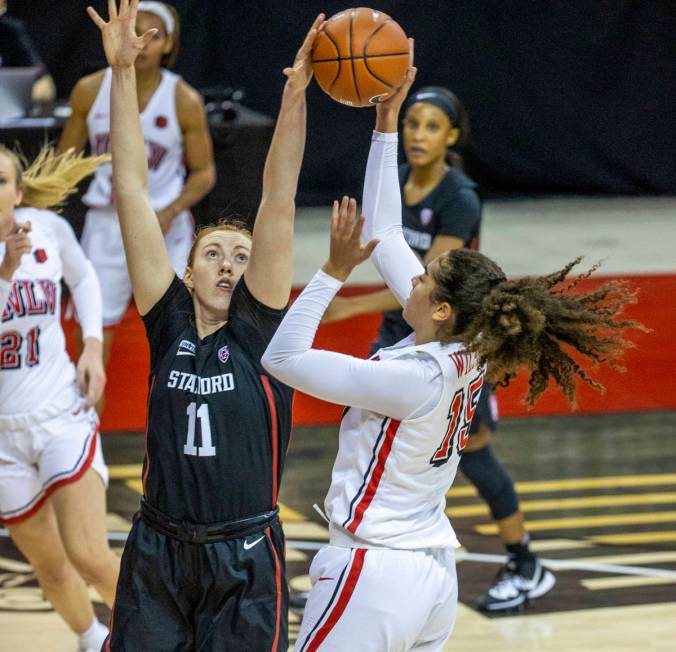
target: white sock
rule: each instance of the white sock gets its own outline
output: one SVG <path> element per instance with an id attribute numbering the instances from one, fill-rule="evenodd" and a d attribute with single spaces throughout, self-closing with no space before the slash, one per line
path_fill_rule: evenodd
<path id="1" fill-rule="evenodd" d="M 99 650 L 108 634 L 108 628 L 94 617 L 92 623 L 88 629 L 78 637 L 78 646 L 81 650 L 94 649 Z"/>

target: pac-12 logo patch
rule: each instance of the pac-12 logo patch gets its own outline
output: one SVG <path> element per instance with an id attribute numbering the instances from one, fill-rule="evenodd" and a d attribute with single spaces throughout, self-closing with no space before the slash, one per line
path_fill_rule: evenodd
<path id="1" fill-rule="evenodd" d="M 43 263 L 47 261 L 47 254 L 45 250 L 45 249 L 41 248 L 37 249 L 33 252 L 35 260 L 39 263 Z"/>
<path id="2" fill-rule="evenodd" d="M 429 208 L 425 208 L 420 211 L 420 220 L 421 224 L 425 226 L 429 225 L 433 217 L 433 210 Z"/>
<path id="3" fill-rule="evenodd" d="M 220 348 L 217 353 L 219 361 L 222 363 L 226 363 L 228 360 L 230 356 L 229 350 L 227 345 Z"/>
<path id="4" fill-rule="evenodd" d="M 186 355 L 195 356 L 195 344 L 189 341 L 190 340 L 183 339 L 179 344 L 177 355 Z"/>

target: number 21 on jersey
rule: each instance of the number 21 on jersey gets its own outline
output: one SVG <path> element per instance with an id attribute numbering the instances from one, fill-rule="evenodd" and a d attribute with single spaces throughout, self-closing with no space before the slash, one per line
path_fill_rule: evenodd
<path id="1" fill-rule="evenodd" d="M 449 422 L 447 431 L 440 445 L 430 459 L 430 463 L 434 466 L 440 466 L 448 462 L 453 452 L 454 444 L 459 455 L 467 444 L 469 439 L 470 426 L 476 410 L 484 379 L 483 373 L 472 380 L 468 387 L 459 389 L 454 394 L 450 407 L 448 416 Z"/>

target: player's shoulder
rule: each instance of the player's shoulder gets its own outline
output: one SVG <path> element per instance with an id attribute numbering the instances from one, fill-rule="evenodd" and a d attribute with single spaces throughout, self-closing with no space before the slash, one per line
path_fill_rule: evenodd
<path id="1" fill-rule="evenodd" d="M 33 224 L 38 224 L 42 226 L 50 226 L 62 220 L 66 220 L 53 211 L 48 209 L 40 209 L 32 207 L 22 207 L 15 210 L 15 219 L 22 222 L 29 221 Z"/>
<path id="2" fill-rule="evenodd" d="M 440 186 L 445 190 L 451 193 L 466 189 L 476 192 L 479 185 L 467 175 L 464 171 L 457 167 L 449 167 L 441 182 Z"/>
<path id="3" fill-rule="evenodd" d="M 184 80 L 179 77 L 176 84 L 176 97 L 177 107 L 179 107 L 179 103 L 183 105 L 187 108 L 193 108 L 196 106 L 202 107 L 203 103 L 202 96 L 198 91 Z"/>
<path id="4" fill-rule="evenodd" d="M 100 89 L 107 69 L 104 68 L 79 79 L 73 88 L 70 98 L 72 109 L 87 113 L 93 104 Z"/>

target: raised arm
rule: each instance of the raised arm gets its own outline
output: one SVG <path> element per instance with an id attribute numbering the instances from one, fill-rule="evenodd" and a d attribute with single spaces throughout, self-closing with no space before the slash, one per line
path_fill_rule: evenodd
<path id="1" fill-rule="evenodd" d="M 434 406 L 440 398 L 443 384 L 439 365 L 433 358 L 415 353 L 404 358 L 379 362 L 311 348 L 323 312 L 353 268 L 368 257 L 377 242 L 373 241 L 362 247 L 359 240 L 363 219 L 355 223 L 356 201 L 344 198 L 340 205 L 334 202 L 331 232 L 331 251 L 329 260 L 315 276 L 292 306 L 273 337 L 262 359 L 263 366 L 282 382 L 319 398 L 343 405 L 364 408 L 397 419 L 421 416 Z M 396 391 L 401 387 L 407 387 L 407 392 Z"/>
<path id="2" fill-rule="evenodd" d="M 111 109 L 111 139 L 114 193 L 129 273 L 136 305 L 141 314 L 147 313 L 163 295 L 175 276 L 166 251 L 162 232 L 149 198 L 147 186 L 147 161 L 139 115 L 134 64 L 135 59 L 157 30 L 153 29 L 138 37 L 135 30 L 138 0 L 121 0 L 117 10 L 115 0 L 109 0 L 109 22 L 105 22 L 91 6 L 86 10 L 102 32 L 105 53 L 112 70 Z"/>
<path id="3" fill-rule="evenodd" d="M 320 14 L 314 22 L 295 58 L 293 66 L 282 71 L 287 77 L 277 122 L 264 168 L 262 198 L 255 221 L 250 262 L 244 275 L 248 288 L 257 300 L 272 308 L 283 308 L 288 302 L 292 282 L 293 260 L 293 231 L 297 185 L 305 146 L 306 132 L 306 89 L 312 77 L 310 54 L 315 39 L 324 22 L 324 15 Z"/>
<path id="4" fill-rule="evenodd" d="M 372 261 L 400 304 L 404 306 L 412 288 L 411 279 L 424 271 L 421 264 L 404 239 L 401 222 L 402 213 L 397 160 L 398 136 L 398 118 L 401 106 L 415 77 L 416 71 L 412 64 L 413 45 L 411 40 L 411 61 L 404 84 L 393 96 L 376 107 L 377 117 L 365 175 L 363 198 L 363 212 L 366 218 L 363 235 L 366 240 L 379 239 L 380 243 L 373 252 Z"/>

